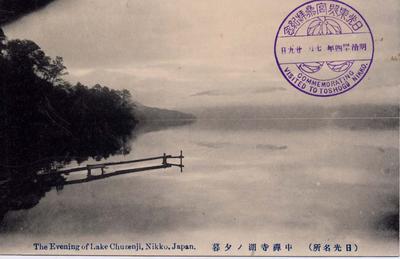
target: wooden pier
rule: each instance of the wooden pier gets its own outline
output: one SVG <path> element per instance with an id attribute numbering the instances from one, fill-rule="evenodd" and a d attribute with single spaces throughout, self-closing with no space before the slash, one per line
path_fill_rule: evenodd
<path id="1" fill-rule="evenodd" d="M 63 170 L 59 170 L 41 174 L 43 177 L 55 175 L 67 176 L 74 173 L 85 171 L 87 172 L 86 177 L 84 178 L 73 180 L 66 180 L 62 185 L 68 185 L 75 184 L 84 183 L 96 180 L 104 179 L 109 177 L 132 173 L 147 171 L 152 170 L 163 169 L 171 167 L 179 167 L 182 174 L 183 170 L 183 160 L 184 156 L 182 151 L 180 151 L 180 155 L 176 156 L 168 155 L 165 153 L 161 156 L 125 161 L 117 162 L 113 162 L 97 164 L 89 164 L 85 166 L 67 169 Z M 148 166 L 143 166 L 133 167 L 128 169 L 116 170 L 111 172 L 107 172 L 104 170 L 113 166 L 143 163 L 144 162 L 153 161 L 156 160 L 161 160 L 160 164 Z M 179 159 L 179 163 L 170 163 L 168 160 L 171 159 Z M 93 175 L 93 170 L 100 170 L 101 173 L 97 175 Z"/>

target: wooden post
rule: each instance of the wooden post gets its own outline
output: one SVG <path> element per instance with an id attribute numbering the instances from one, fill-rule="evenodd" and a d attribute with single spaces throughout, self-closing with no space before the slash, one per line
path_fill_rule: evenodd
<path id="1" fill-rule="evenodd" d="M 163 153 L 163 159 L 162 163 L 164 166 L 168 164 L 167 163 L 166 153 Z"/>
<path id="2" fill-rule="evenodd" d="M 91 178 L 91 170 L 89 166 L 87 166 L 87 172 L 88 170 L 87 177 L 87 178 Z"/>
<path id="3" fill-rule="evenodd" d="M 182 174 L 183 171 L 183 153 L 181 149 L 180 154 L 180 170 Z"/>

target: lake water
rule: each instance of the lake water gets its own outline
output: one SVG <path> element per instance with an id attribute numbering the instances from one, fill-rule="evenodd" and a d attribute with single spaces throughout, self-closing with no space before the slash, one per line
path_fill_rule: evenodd
<path id="1" fill-rule="evenodd" d="M 179 167 L 118 176 L 83 184 L 65 186 L 62 191 L 51 190 L 33 209 L 8 212 L 0 225 L 0 253 L 45 253 L 33 250 L 34 242 L 82 243 L 95 242 L 128 244 L 138 242 L 190 243 L 196 246 L 196 251 L 143 251 L 150 254 L 249 255 L 248 243 L 293 244 L 293 251 L 265 252 L 257 247 L 256 255 L 346 255 L 342 253 L 311 253 L 308 244 L 357 244 L 360 252 L 347 255 L 398 255 L 399 171 L 399 128 L 383 127 L 368 127 L 368 122 L 357 120 L 199 120 L 194 124 L 139 134 L 132 142 L 132 152 L 128 155 L 111 157 L 106 161 L 119 161 L 166 154 L 177 155 L 181 149 L 184 153 L 184 172 L 180 174 Z M 5 27 L 7 37 L 35 40 L 50 56 L 62 55 L 70 73 L 68 80 L 88 84 L 102 83 L 114 88 L 127 88 L 145 105 L 174 108 L 178 104 L 184 107 L 237 104 L 274 104 L 280 110 L 283 103 L 320 104 L 306 97 L 295 97 L 281 84 L 282 78 L 272 61 L 273 39 L 284 13 L 294 8 L 270 1 L 230 1 L 229 7 L 209 1 L 179 1 L 179 5 L 166 1 L 119 1 L 110 7 L 108 0 L 84 1 L 56 1 L 47 7 Z M 387 67 L 388 63 L 376 62 L 375 77 L 371 76 L 364 91 L 355 91 L 342 102 L 353 104 L 374 102 L 397 103 L 397 79 L 385 76 L 398 70 L 395 65 Z M 375 23 L 375 28 L 386 41 L 379 43 L 376 61 L 386 60 L 393 41 L 387 40 L 396 35 L 382 23 Z M 232 244 L 231 251 L 214 253 L 211 248 L 213 243 Z M 131 251 L 97 251 L 101 254 L 132 254 Z M 323 103 L 339 105 L 342 99 L 335 99 Z M 366 16 L 379 17 L 374 8 Z M 46 251 L 58 255 L 61 251 Z"/>
<path id="2" fill-rule="evenodd" d="M 242 243 L 245 247 L 242 251 L 220 252 L 220 255 L 238 254 L 249 255 L 248 242 L 292 243 L 296 254 L 309 254 L 308 245 L 312 243 L 349 243 L 358 245 L 362 254 L 396 255 L 398 248 L 397 232 L 390 222 L 398 220 L 398 169 L 399 165 L 398 130 L 352 130 L 313 120 L 284 122 L 293 125 L 289 128 L 281 127 L 282 122 L 272 120 L 257 123 L 257 127 L 246 127 L 247 123 L 216 122 L 202 120 L 190 125 L 141 134 L 132 142 L 132 151 L 129 155 L 112 157 L 107 161 L 118 161 L 158 155 L 163 153 L 176 154 L 182 149 L 184 153 L 184 173 L 179 173 L 179 167 L 125 175 L 83 184 L 67 186 L 60 192 L 50 191 L 33 209 L 8 212 L 1 226 L 0 247 L 2 253 L 9 252 L 32 251 L 32 243 L 39 241 L 48 242 L 153 242 L 174 242 L 191 243 L 195 245 L 197 254 L 213 254 L 211 243 L 229 243 L 237 247 Z M 128 253 L 123 251 L 105 251 L 101 254 Z M 258 250 L 257 254 L 269 254 Z"/>

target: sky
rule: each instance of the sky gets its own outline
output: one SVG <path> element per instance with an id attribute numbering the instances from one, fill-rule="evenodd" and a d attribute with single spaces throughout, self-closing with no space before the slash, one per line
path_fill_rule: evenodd
<path id="1" fill-rule="evenodd" d="M 276 33 L 280 24 L 289 12 L 304 2 L 296 0 L 284 1 L 262 0 L 126 0 L 58 0 L 39 11 L 31 14 L 5 27 L 4 30 L 8 37 L 35 40 L 51 57 L 62 56 L 69 71 L 68 80 L 93 85 L 98 83 L 117 89 L 127 88 L 137 100 L 145 105 L 185 110 L 195 107 L 206 107 L 237 105 L 285 105 L 289 104 L 322 105 L 335 105 L 364 103 L 383 104 L 398 104 L 400 79 L 397 74 L 400 68 L 400 62 L 391 60 L 400 55 L 400 28 L 393 25 L 400 23 L 400 2 L 396 0 L 351 0 L 345 1 L 362 13 L 372 29 L 376 42 L 375 60 L 368 74 L 356 88 L 342 95 L 330 98 L 311 97 L 293 88 L 282 76 L 275 62 L 273 46 Z"/>

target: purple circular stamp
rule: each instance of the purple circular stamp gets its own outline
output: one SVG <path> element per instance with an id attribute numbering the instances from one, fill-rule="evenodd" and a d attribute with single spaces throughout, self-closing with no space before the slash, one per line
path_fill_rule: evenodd
<path id="1" fill-rule="evenodd" d="M 289 83 L 299 90 L 310 95 L 322 97 L 334 96 L 347 92 L 361 82 L 366 75 L 372 63 L 374 54 L 374 40 L 369 26 L 361 14 L 352 7 L 338 0 L 315 0 L 304 3 L 289 14 L 281 24 L 275 40 L 275 58 L 280 70 Z"/>

